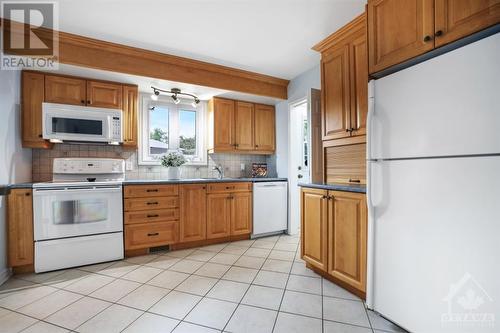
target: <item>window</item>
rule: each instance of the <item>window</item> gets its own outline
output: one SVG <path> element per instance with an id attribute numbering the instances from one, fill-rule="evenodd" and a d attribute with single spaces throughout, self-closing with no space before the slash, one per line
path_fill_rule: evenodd
<path id="1" fill-rule="evenodd" d="M 205 103 L 201 102 L 196 109 L 189 104 L 185 104 L 181 103 L 177 104 L 172 103 L 168 97 L 161 96 L 158 101 L 152 101 L 149 96 L 144 95 L 141 100 L 142 104 L 141 129 L 139 150 L 139 164 L 144 165 L 159 165 L 161 156 L 173 151 L 181 152 L 192 165 L 206 163 L 206 152 L 204 144 L 204 121 Z"/>

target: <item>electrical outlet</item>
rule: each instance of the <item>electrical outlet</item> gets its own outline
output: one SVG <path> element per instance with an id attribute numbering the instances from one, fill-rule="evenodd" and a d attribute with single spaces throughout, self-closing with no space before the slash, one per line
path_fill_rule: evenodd
<path id="1" fill-rule="evenodd" d="M 240 169 L 241 171 L 245 171 L 245 164 L 243 163 L 240 164 Z"/>
<path id="2" fill-rule="evenodd" d="M 133 166 L 133 162 L 131 161 L 126 161 L 126 166 L 125 164 L 126 171 L 133 171 L 134 167 Z"/>

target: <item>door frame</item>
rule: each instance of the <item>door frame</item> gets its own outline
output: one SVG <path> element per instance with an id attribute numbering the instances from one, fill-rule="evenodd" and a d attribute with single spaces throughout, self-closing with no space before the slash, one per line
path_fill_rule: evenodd
<path id="1" fill-rule="evenodd" d="M 300 207 L 299 203 L 296 207 L 292 207 L 291 201 L 292 199 L 292 190 L 294 190 L 290 181 L 291 178 L 296 174 L 297 170 L 293 167 L 292 152 L 292 144 L 291 146 L 292 138 L 292 112 L 293 108 L 307 102 L 306 109 L 307 107 L 307 118 L 310 125 L 311 121 L 311 92 L 309 88 L 307 95 L 296 99 L 288 103 L 288 167 L 289 187 L 288 206 L 288 210 L 289 221 L 288 226 L 287 233 L 291 235 L 298 234 L 300 228 Z M 309 179 L 311 179 L 311 169 L 310 165 L 311 159 L 311 131 L 309 125 L 308 140 L 309 146 L 308 153 L 308 159 L 309 163 L 308 167 Z M 297 213 L 298 218 L 297 225 L 292 225 L 293 219 L 293 214 L 292 209 L 299 209 Z"/>

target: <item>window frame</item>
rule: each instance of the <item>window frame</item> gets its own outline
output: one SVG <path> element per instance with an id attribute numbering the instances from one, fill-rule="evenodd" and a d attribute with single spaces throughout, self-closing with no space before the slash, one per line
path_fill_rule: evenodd
<path id="1" fill-rule="evenodd" d="M 139 123 L 139 138 L 138 161 L 138 165 L 148 165 L 150 166 L 161 165 L 160 159 L 153 159 L 149 153 L 148 141 L 149 135 L 149 109 L 155 105 L 164 106 L 168 108 L 169 112 L 168 130 L 169 144 L 168 153 L 178 151 L 179 145 L 179 111 L 183 110 L 196 112 L 196 116 L 195 120 L 196 124 L 196 151 L 195 155 L 184 155 L 188 161 L 185 165 L 206 165 L 207 161 L 206 138 L 206 114 L 207 102 L 201 101 L 195 109 L 191 104 L 191 100 L 181 99 L 180 104 L 175 104 L 169 96 L 159 96 L 158 101 L 153 101 L 149 95 L 141 94 L 141 99 Z"/>

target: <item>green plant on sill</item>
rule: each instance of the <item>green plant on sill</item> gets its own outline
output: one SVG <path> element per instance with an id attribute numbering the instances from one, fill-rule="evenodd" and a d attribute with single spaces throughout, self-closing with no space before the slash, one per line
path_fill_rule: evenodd
<path id="1" fill-rule="evenodd" d="M 171 152 L 161 157 L 161 165 L 165 167 L 179 167 L 186 163 L 187 161 L 183 155 L 179 153 L 173 152 Z"/>

